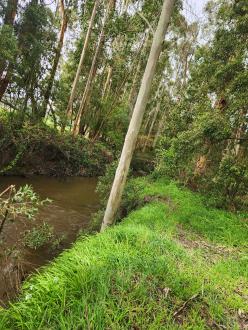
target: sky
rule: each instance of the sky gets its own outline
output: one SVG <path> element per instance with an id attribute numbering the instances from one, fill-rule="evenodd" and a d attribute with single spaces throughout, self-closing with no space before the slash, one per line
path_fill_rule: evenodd
<path id="1" fill-rule="evenodd" d="M 196 18 L 202 19 L 200 20 L 204 19 L 204 8 L 208 1 L 209 0 L 183 0 L 183 6 L 184 10 L 183 11 L 185 15 L 188 19 L 190 21 L 194 21 L 198 19 Z"/>

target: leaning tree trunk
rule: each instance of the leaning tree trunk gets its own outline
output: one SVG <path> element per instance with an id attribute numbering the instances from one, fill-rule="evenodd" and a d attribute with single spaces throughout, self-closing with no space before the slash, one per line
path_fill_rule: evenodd
<path id="1" fill-rule="evenodd" d="M 55 51 L 55 56 L 50 74 L 49 80 L 48 81 L 47 88 L 44 95 L 44 100 L 42 110 L 42 117 L 44 117 L 46 113 L 48 103 L 50 98 L 53 85 L 55 76 L 60 58 L 62 49 L 63 46 L 65 33 L 67 29 L 68 23 L 68 15 L 65 9 L 64 2 L 64 0 L 60 0 L 61 21 L 61 26 L 59 36 L 58 44 Z"/>
<path id="2" fill-rule="evenodd" d="M 89 102 L 92 86 L 96 72 L 97 68 L 97 60 L 105 37 L 104 32 L 105 34 L 105 28 L 111 9 L 112 9 L 110 4 L 106 10 L 105 15 L 106 16 L 104 16 L 101 30 L 97 46 L 92 63 L 90 71 L 85 88 L 80 105 L 74 124 L 73 131 L 73 135 L 76 136 L 79 134 L 82 115 L 83 115 Z"/>
<path id="3" fill-rule="evenodd" d="M 96 11 L 100 0 L 96 0 L 93 8 L 88 28 L 84 44 L 81 55 L 76 74 L 74 79 L 70 96 L 66 112 L 69 119 L 72 115 L 73 109 L 73 103 L 75 96 L 80 76 L 83 67 L 86 51 L 88 47 L 89 42 L 94 21 L 96 15 Z"/>
<path id="4" fill-rule="evenodd" d="M 7 88 L 11 78 L 13 69 L 13 64 L 10 63 L 9 66 L 7 62 L 3 60 L 0 64 L 0 102 Z M 17 11 L 18 0 L 10 0 L 8 1 L 4 20 L 4 25 L 13 26 Z M 3 75 L 6 70 L 5 76 L 3 78 Z"/>
<path id="5" fill-rule="evenodd" d="M 149 39 L 150 30 L 148 30 L 147 35 L 141 49 L 139 60 L 137 65 L 137 69 L 136 69 L 131 87 L 131 88 L 128 99 L 129 111 L 129 115 L 131 119 L 133 109 L 136 99 L 137 93 L 136 91 L 139 79 L 142 66 L 142 58 L 145 52 L 148 45 Z"/>
<path id="6" fill-rule="evenodd" d="M 120 160 L 116 172 L 104 217 L 101 229 L 101 231 L 114 223 L 116 214 L 118 210 L 123 192 L 129 169 L 133 153 L 144 114 L 148 99 L 157 63 L 160 55 L 165 34 L 167 30 L 171 16 L 175 0 L 164 0 L 160 19 L 154 36 L 152 45 L 146 68 L 144 73 L 136 103 L 125 140 Z"/>

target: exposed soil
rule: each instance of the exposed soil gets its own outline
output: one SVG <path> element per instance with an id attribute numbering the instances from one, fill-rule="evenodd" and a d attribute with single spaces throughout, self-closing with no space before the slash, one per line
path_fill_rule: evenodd
<path id="1" fill-rule="evenodd" d="M 200 250 L 203 256 L 208 262 L 213 263 L 217 262 L 220 258 L 235 257 L 239 257 L 240 253 L 243 253 L 240 249 L 233 247 L 222 246 L 222 245 L 211 243 L 205 240 L 200 236 L 195 233 L 190 232 L 190 233 L 179 225 L 177 225 L 177 233 L 175 239 L 178 243 L 182 245 L 184 248 L 192 250 L 196 249 Z"/>

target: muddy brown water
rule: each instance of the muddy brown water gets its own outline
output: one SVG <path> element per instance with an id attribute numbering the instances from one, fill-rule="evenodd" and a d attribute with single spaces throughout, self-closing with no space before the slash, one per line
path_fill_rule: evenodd
<path id="1" fill-rule="evenodd" d="M 32 186 L 34 191 L 43 199 L 50 198 L 53 202 L 41 208 L 38 213 L 36 223 L 46 222 L 53 226 L 55 234 L 59 237 L 63 236 L 65 237 L 59 247 L 55 250 L 48 246 L 43 247 L 36 250 L 30 249 L 23 246 L 22 236 L 25 229 L 30 229 L 29 224 L 24 226 L 22 222 L 17 220 L 12 222 L 8 221 L 5 225 L 0 237 L 0 305 L 6 305 L 7 302 L 14 299 L 18 293 L 22 282 L 27 276 L 41 266 L 45 265 L 55 257 L 63 250 L 69 247 L 76 239 L 79 233 L 90 227 L 92 213 L 96 212 L 99 207 L 99 199 L 95 190 L 98 179 L 92 178 L 83 178 L 79 177 L 62 179 L 47 177 L 37 177 L 32 178 L 12 177 L 0 177 L 0 192 L 12 184 L 16 185 L 17 188 L 23 185 L 27 184 Z"/>

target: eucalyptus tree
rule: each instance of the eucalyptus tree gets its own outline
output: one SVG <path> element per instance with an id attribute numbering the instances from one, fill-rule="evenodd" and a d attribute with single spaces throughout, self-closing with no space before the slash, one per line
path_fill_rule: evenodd
<path id="1" fill-rule="evenodd" d="M 73 128 L 73 132 L 74 136 L 79 134 L 82 117 L 82 115 L 86 112 L 88 104 L 89 104 L 91 96 L 92 90 L 92 86 L 97 71 L 98 63 L 98 58 L 104 42 L 105 38 L 105 32 L 106 26 L 111 15 L 115 8 L 116 1 L 114 0 L 110 0 L 108 3 L 102 22 L 102 25 L 99 37 L 94 55 L 91 66 L 87 81 L 85 87 L 83 95 L 81 100 L 80 105 L 74 124 Z"/>
<path id="2" fill-rule="evenodd" d="M 174 4 L 174 0 L 165 0 L 162 9 L 157 28 L 153 38 L 153 42 L 147 64 L 141 84 L 138 96 L 124 144 L 120 160 L 116 172 L 114 180 L 105 213 L 101 229 L 103 231 L 108 226 L 113 224 L 119 206 L 126 180 L 130 164 L 140 128 L 141 126 L 144 113 L 147 103 L 157 63 L 160 55 L 165 34 L 167 30 L 171 17 Z"/>
<path id="3" fill-rule="evenodd" d="M 229 0 L 225 1 L 220 0 L 214 3 L 210 2 L 207 8 L 212 35 L 207 44 L 199 45 L 191 61 L 189 78 L 182 93 L 176 94 L 180 99 L 176 98 L 174 104 L 167 113 L 160 147 L 158 151 L 160 160 L 158 166 L 160 172 L 177 178 L 186 184 L 190 184 L 196 188 L 211 192 L 218 206 L 228 205 L 234 207 L 245 203 L 245 197 L 248 187 L 248 139 L 247 134 L 248 120 L 246 96 L 248 87 L 247 70 L 247 58 L 248 46 L 247 29 L 248 9 L 246 2 Z M 180 79 L 183 83 L 183 74 Z"/>
<path id="4" fill-rule="evenodd" d="M 53 26 L 53 16 L 51 10 L 43 4 L 35 0 L 32 0 L 26 7 L 21 19 L 19 26 L 18 41 L 19 56 L 16 71 L 17 78 L 15 82 L 16 83 L 17 91 L 23 100 L 22 108 L 24 112 L 30 109 L 32 117 L 36 120 L 38 120 L 43 116 L 42 105 L 41 101 L 43 92 L 43 80 L 49 67 L 50 57 L 52 56 L 53 46 L 56 39 L 56 35 Z"/>
<path id="5" fill-rule="evenodd" d="M 55 41 L 56 33 L 53 24 L 53 14 L 50 8 L 43 3 L 36 0 L 31 0 L 30 2 L 22 1 L 18 15 L 18 19 L 14 22 L 17 2 L 12 3 L 11 19 L 9 23 L 14 24 L 14 29 L 12 33 L 13 38 L 8 41 L 13 43 L 13 49 L 9 48 L 10 58 L 6 57 L 8 63 L 8 67 L 5 72 L 4 80 L 0 82 L 1 96 L 4 96 L 14 108 L 17 108 L 24 118 L 24 114 L 28 111 L 32 118 L 40 119 L 42 113 L 41 108 L 44 89 L 44 81 L 48 71 L 51 59 L 53 46 Z"/>
<path id="6" fill-rule="evenodd" d="M 95 0 L 94 5 L 90 19 L 85 39 L 84 44 L 77 69 L 74 80 L 72 85 L 72 89 L 70 95 L 66 111 L 66 115 L 70 118 L 72 116 L 73 108 L 73 103 L 77 89 L 80 76 L 84 63 L 86 52 L 88 47 L 91 34 L 97 9 L 99 4 L 99 0 Z"/>
<path id="7" fill-rule="evenodd" d="M 96 74 L 99 54 L 103 45 L 105 36 L 105 28 L 110 15 L 112 10 L 114 10 L 115 5 L 115 1 L 114 0 L 110 0 L 105 12 L 102 23 L 102 25 L 96 48 L 92 62 L 90 70 L 83 95 L 81 100 L 79 109 L 74 123 L 73 130 L 73 135 L 75 136 L 79 134 L 82 116 L 86 110 L 87 108 L 88 103 L 90 102 L 90 98 L 92 87 L 93 82 Z"/>
<path id="8" fill-rule="evenodd" d="M 133 1 L 123 2 L 120 10 L 117 9 L 108 30 L 109 36 L 105 53 L 106 69 L 102 72 L 106 72 L 104 80 L 99 77 L 97 88 L 95 88 L 95 95 L 97 95 L 97 90 L 104 90 L 106 83 L 110 78 L 110 82 L 107 97 L 101 97 L 100 102 L 95 102 L 95 109 L 91 109 L 86 115 L 86 119 L 91 128 L 94 140 L 101 136 L 101 139 L 105 139 L 109 143 L 117 148 L 121 147 L 128 124 L 138 92 L 138 86 L 142 76 L 149 53 L 149 47 L 151 40 L 154 24 L 156 24 L 159 8 L 159 2 L 152 4 L 147 1 L 142 1 Z M 91 126 L 95 121 L 95 126 Z"/>

